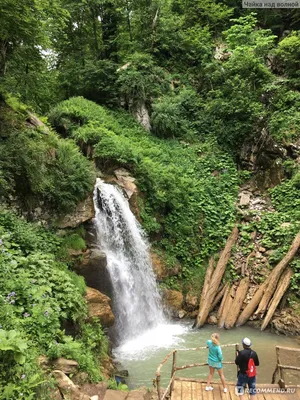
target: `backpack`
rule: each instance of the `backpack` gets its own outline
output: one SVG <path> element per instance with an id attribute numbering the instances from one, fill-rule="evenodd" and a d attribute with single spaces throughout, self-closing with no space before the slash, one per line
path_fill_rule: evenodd
<path id="1" fill-rule="evenodd" d="M 257 376 L 256 375 L 256 368 L 253 358 L 251 356 L 252 351 L 250 351 L 250 355 L 248 363 L 248 369 L 246 370 L 246 374 L 249 378 Z"/>

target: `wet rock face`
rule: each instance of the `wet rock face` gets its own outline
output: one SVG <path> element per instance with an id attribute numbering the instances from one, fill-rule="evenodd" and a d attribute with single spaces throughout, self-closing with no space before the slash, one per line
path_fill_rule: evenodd
<path id="1" fill-rule="evenodd" d="M 88 286 L 85 298 L 87 302 L 88 306 L 88 314 L 90 319 L 96 318 L 100 320 L 102 326 L 107 327 L 114 325 L 114 315 L 110 306 L 111 300 L 110 298 L 97 290 L 89 287 Z"/>
<path id="2" fill-rule="evenodd" d="M 98 248 L 97 235 L 96 228 L 91 220 L 84 225 L 86 234 L 85 239 L 88 250 L 82 253 L 82 257 L 80 261 L 74 267 L 75 272 L 84 277 L 86 284 L 90 287 L 98 290 L 106 295 L 110 297 L 112 296 L 112 286 L 111 281 L 107 267 L 107 261 L 106 254 Z"/>
<path id="3" fill-rule="evenodd" d="M 58 221 L 57 226 L 62 229 L 67 228 L 74 228 L 93 218 L 95 214 L 93 200 L 93 194 L 91 193 L 85 200 L 78 204 L 74 211 L 72 213 L 65 215 L 62 219 Z"/>
<path id="4" fill-rule="evenodd" d="M 152 264 L 154 272 L 158 281 L 162 281 L 166 278 L 173 276 L 175 276 L 179 274 L 181 270 L 181 267 L 179 263 L 178 263 L 171 267 L 168 266 L 164 260 L 163 257 L 151 251 L 150 253 L 151 257 Z"/>
<path id="5" fill-rule="evenodd" d="M 269 134 L 266 129 L 263 129 L 255 138 L 245 142 L 242 147 L 240 154 L 240 162 L 243 167 L 251 171 L 255 172 L 257 186 L 262 189 L 271 188 L 279 184 L 284 177 L 284 170 L 282 164 L 282 159 L 286 156 L 287 152 L 283 147 L 279 146 Z"/>
<path id="6" fill-rule="evenodd" d="M 281 312 L 279 316 L 273 319 L 271 323 L 271 329 L 276 332 L 279 333 L 287 335 L 300 336 L 300 315 L 295 314 L 295 313 L 290 310 L 285 310 Z"/>
<path id="7" fill-rule="evenodd" d="M 163 300 L 165 304 L 173 316 L 182 318 L 182 315 L 181 311 L 185 312 L 182 309 L 183 303 L 184 297 L 183 299 L 183 295 L 180 291 L 166 289 L 163 293 Z"/>
<path id="8" fill-rule="evenodd" d="M 131 176 L 130 172 L 124 168 L 118 168 L 113 171 L 113 175 L 105 178 L 105 182 L 118 185 L 122 190 L 125 196 L 127 197 L 131 211 L 135 216 L 138 221 L 141 222 L 139 205 L 138 202 L 139 193 L 135 178 Z"/>

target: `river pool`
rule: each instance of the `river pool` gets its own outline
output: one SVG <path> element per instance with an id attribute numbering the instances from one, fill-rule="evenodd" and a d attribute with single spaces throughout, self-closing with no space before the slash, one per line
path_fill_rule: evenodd
<path id="1" fill-rule="evenodd" d="M 275 345 L 300 348 L 296 339 L 258 330 L 248 326 L 241 327 L 230 330 L 219 330 L 215 327 L 208 325 L 199 330 L 192 329 L 192 323 L 178 323 L 162 324 L 125 343 L 113 351 L 115 359 L 120 363 L 119 369 L 125 369 L 129 371 L 129 376 L 127 383 L 131 389 L 143 386 L 151 387 L 156 369 L 161 362 L 172 349 L 187 349 L 206 345 L 206 341 L 213 332 L 219 332 L 221 344 L 240 343 L 243 337 L 249 337 L 252 342 L 252 347 L 258 354 L 260 361 L 257 374 L 258 383 L 271 383 L 272 376 L 276 363 Z M 207 362 L 207 349 L 197 351 L 178 351 L 177 358 L 177 366 L 195 363 Z M 206 379 L 208 367 L 196 367 L 177 372 L 177 376 Z M 236 381 L 236 365 L 224 365 L 225 378 L 229 381 Z M 289 352 L 284 354 L 284 363 L 291 363 L 300 365 L 300 353 Z M 166 386 L 170 379 L 171 359 L 162 367 L 162 385 Z M 223 349 L 224 361 L 233 361 L 235 357 L 235 351 L 233 347 Z M 295 373 L 290 373 L 285 377 L 286 383 L 293 384 L 300 382 L 300 376 Z"/>

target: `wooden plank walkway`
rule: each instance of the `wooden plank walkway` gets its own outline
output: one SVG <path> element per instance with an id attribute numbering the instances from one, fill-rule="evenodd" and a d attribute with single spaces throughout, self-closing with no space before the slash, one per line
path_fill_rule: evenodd
<path id="1" fill-rule="evenodd" d="M 205 391 L 206 383 L 198 382 L 195 380 L 191 381 L 187 380 L 174 380 L 174 390 L 172 391 L 171 400 L 238 400 L 239 397 L 235 394 L 235 383 L 228 383 L 228 393 L 223 393 L 223 386 L 219 383 L 213 383 L 214 391 Z M 300 400 L 300 388 L 296 388 L 294 393 L 261 393 L 256 395 L 256 400 Z M 263 388 L 275 388 L 279 389 L 279 385 L 267 385 L 269 384 L 259 385 L 258 383 L 257 387 L 258 389 Z M 250 395 L 245 395 L 245 399 L 250 399 Z"/>

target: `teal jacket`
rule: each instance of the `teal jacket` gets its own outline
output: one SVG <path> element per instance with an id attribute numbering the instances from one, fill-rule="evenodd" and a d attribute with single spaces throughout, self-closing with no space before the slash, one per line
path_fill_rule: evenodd
<path id="1" fill-rule="evenodd" d="M 214 345 L 211 340 L 207 340 L 207 344 L 209 349 L 208 362 L 208 364 L 214 367 L 214 364 L 216 368 L 221 368 L 222 366 L 223 357 L 221 347 L 219 346 Z"/>

